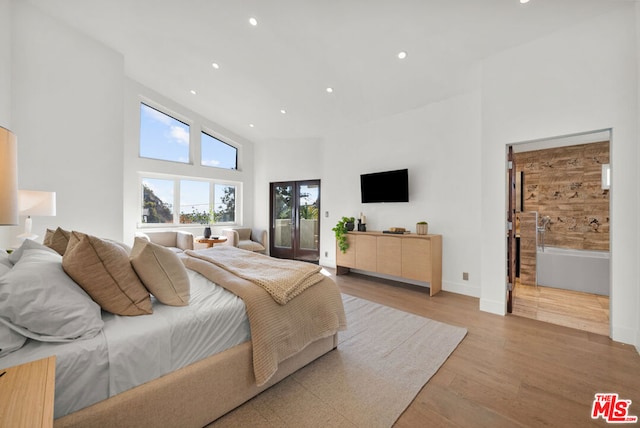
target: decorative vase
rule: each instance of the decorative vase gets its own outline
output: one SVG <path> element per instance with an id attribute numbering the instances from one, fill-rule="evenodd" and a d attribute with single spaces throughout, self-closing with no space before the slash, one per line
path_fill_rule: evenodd
<path id="1" fill-rule="evenodd" d="M 419 235 L 427 235 L 428 233 L 428 224 L 426 223 L 417 223 L 416 226 L 416 233 Z"/>
<path id="2" fill-rule="evenodd" d="M 345 225 L 347 230 L 349 231 L 353 231 L 355 227 L 355 223 L 353 222 L 346 222 Z"/>
<path id="3" fill-rule="evenodd" d="M 206 226 L 204 230 L 204 238 L 207 239 L 211 237 L 211 227 Z"/>

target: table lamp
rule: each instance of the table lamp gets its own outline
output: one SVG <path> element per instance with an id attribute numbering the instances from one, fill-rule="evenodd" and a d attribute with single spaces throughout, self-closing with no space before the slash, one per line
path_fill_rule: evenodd
<path id="1" fill-rule="evenodd" d="M 56 216 L 56 193 L 54 192 L 23 190 L 18 190 L 18 203 L 20 215 L 26 215 L 24 234 L 18 235 L 19 238 L 26 239 L 35 239 L 38 235 L 32 234 L 32 221 L 31 216 Z"/>

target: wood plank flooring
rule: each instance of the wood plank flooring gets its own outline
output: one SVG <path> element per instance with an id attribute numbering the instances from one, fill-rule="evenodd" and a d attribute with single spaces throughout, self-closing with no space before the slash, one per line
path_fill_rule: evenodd
<path id="1" fill-rule="evenodd" d="M 513 315 L 521 316 L 607 336 L 609 335 L 609 297 L 600 295 L 559 289 L 550 287 L 523 285 L 517 281 L 514 291 Z"/>
<path id="2" fill-rule="evenodd" d="M 468 328 L 468 335 L 434 376 L 425 386 L 396 423 L 394 427 L 569 427 L 608 426 L 602 419 L 592 420 L 590 415 L 595 392 L 617 392 L 621 399 L 632 400 L 629 414 L 640 416 L 640 356 L 635 347 L 615 342 L 605 336 L 512 315 L 500 316 L 479 311 L 479 299 L 446 292 L 429 297 L 427 289 L 351 273 L 347 275 L 333 276 L 342 292 L 436 320 Z"/>

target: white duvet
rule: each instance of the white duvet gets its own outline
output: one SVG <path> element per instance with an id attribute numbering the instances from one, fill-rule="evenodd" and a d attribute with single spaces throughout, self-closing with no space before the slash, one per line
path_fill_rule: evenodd
<path id="1" fill-rule="evenodd" d="M 56 354 L 55 418 L 63 416 L 214 354 L 250 340 L 250 331 L 243 301 L 195 272 L 188 270 L 191 286 L 190 306 L 172 307 L 153 301 L 154 314 L 132 317 L 119 316 L 103 312 L 104 330 L 94 338 L 66 343 L 46 343 L 30 340 L 20 349 L 0 359 L 0 369 L 50 356 Z"/>

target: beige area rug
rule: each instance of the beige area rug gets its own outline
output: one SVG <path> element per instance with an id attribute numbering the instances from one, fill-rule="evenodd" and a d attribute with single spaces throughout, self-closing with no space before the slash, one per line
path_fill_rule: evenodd
<path id="1" fill-rule="evenodd" d="M 217 428 L 227 427 L 389 427 L 393 424 L 466 335 L 466 329 L 449 325 L 343 294 L 343 299 L 347 315 L 348 329 L 339 333 L 339 347 L 306 366 L 225 416 L 208 426 Z"/>

